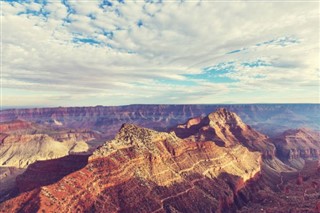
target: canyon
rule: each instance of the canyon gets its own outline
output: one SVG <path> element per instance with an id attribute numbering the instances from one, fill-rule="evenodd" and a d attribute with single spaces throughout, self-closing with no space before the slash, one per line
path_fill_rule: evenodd
<path id="1" fill-rule="evenodd" d="M 8 186 L 0 201 L 0 209 L 12 212 L 237 212 L 286 212 L 286 205 L 298 212 L 317 212 L 319 196 L 320 174 L 319 158 L 320 142 L 315 113 L 319 105 L 280 105 L 280 107 L 269 105 L 231 105 L 222 108 L 215 105 L 192 105 L 160 106 L 146 105 L 144 110 L 123 107 L 121 112 L 120 107 L 58 108 L 1 111 L 0 116 L 5 122 L 0 123 L 1 131 L 1 150 L 0 154 L 1 166 L 1 182 Z M 277 127 L 277 132 L 267 136 L 253 127 L 263 122 L 286 120 L 281 115 L 295 113 L 303 115 L 303 107 L 312 110 L 303 117 L 311 123 L 303 126 L 302 119 L 292 123 L 282 132 L 282 124 L 275 127 L 261 126 L 265 133 Z M 244 112 L 238 113 L 229 109 L 233 107 Z M 298 202 L 300 198 L 306 200 L 305 206 Z M 110 122 L 109 129 L 106 121 Z"/>
<path id="2" fill-rule="evenodd" d="M 269 136 L 273 136 L 282 132 L 288 129 L 305 128 L 320 129 L 320 104 L 236 104 L 234 105 L 138 105 L 116 106 L 77 107 L 38 108 L 22 109 L 8 109 L 0 111 L 0 121 L 2 122 L 18 120 L 22 120 L 55 128 L 88 129 L 100 131 L 109 139 L 113 138 L 123 123 L 133 123 L 153 129 L 161 131 L 166 131 L 173 127 L 186 121 L 191 118 L 199 117 L 203 117 L 221 107 L 238 114 L 243 120 L 246 123 L 260 132 Z"/>

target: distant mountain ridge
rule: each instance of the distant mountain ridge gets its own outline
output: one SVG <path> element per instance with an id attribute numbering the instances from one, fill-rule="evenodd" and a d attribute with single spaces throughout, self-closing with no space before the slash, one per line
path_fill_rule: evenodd
<path id="1" fill-rule="evenodd" d="M 106 137 L 110 139 L 114 137 L 116 133 L 123 123 L 133 123 L 156 130 L 165 131 L 181 123 L 186 122 L 189 118 L 202 117 L 222 107 L 239 115 L 243 121 L 259 131 L 270 136 L 275 135 L 289 129 L 304 127 L 320 130 L 320 104 L 252 104 L 222 105 L 218 105 L 139 105 L 117 106 L 74 107 L 39 108 L 23 109 L 8 109 L 0 111 L 0 121 L 3 122 L 17 120 L 24 120 L 40 124 L 44 124 L 62 128 L 86 128 L 103 132 Z"/>

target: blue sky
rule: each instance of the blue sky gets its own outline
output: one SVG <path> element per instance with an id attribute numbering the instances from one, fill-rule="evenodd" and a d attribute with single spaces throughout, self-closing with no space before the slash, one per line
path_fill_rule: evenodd
<path id="1" fill-rule="evenodd" d="M 131 1 L 48 1 L 7 1 L 1 1 L 2 40 L 2 106 L 70 106 L 93 105 L 120 105 L 142 103 L 158 104 L 249 103 L 319 103 L 319 1 L 302 2 L 284 1 L 261 2 L 257 1 Z"/>

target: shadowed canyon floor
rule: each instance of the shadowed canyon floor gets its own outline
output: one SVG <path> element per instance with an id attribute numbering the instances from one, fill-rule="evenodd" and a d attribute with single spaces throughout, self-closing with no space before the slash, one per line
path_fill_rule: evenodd
<path id="1" fill-rule="evenodd" d="M 281 175 L 279 185 L 278 183 L 279 190 L 259 190 L 255 193 L 255 197 L 244 207 L 238 212 L 267 212 L 288 213 L 286 212 L 296 213 L 300 212 L 319 213 L 320 211 L 320 165 L 319 161 L 308 161 L 301 172 L 287 173 L 282 173 Z"/>

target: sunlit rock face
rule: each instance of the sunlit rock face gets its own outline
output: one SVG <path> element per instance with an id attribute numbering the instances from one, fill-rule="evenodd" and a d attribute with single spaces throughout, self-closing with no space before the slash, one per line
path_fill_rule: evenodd
<path id="1" fill-rule="evenodd" d="M 212 141 L 219 146 L 226 147 L 231 147 L 236 145 L 241 144 L 254 151 L 259 151 L 263 153 L 264 158 L 273 158 L 275 154 L 275 148 L 273 144 L 269 142 L 268 137 L 258 132 L 249 126 L 245 124 L 237 114 L 233 112 L 231 112 L 224 108 L 219 108 L 218 110 L 212 113 L 205 117 L 201 118 L 196 118 L 188 120 L 185 124 L 179 125 L 175 128 L 173 130 L 178 136 L 187 140 L 194 141 Z"/>
<path id="2" fill-rule="evenodd" d="M 35 124 L 28 122 L 22 122 L 10 122 L 0 126 L 3 127 L 8 127 L 1 129 L 5 131 L 0 134 L 0 183 L 1 187 L 0 194 L 0 201 L 9 193 L 14 189 L 16 176 L 24 172 L 27 167 L 35 162 L 59 158 L 73 154 L 87 154 L 92 152 L 101 142 L 100 135 L 92 131 L 80 130 L 61 130 L 57 131 L 53 129 L 49 129 L 46 127 L 37 129 Z"/>
<path id="3" fill-rule="evenodd" d="M 19 177 L 19 186 L 22 194 L 10 200 L 3 202 L 0 207 L 12 211 L 40 211 L 45 210 L 49 212 L 65 212 L 86 211 L 111 212 L 115 211 L 126 212 L 167 212 L 171 211 L 190 212 L 206 212 L 219 211 L 223 209 L 237 209 L 236 202 L 241 203 L 237 192 L 244 188 L 248 182 L 258 177 L 260 173 L 261 153 L 253 152 L 240 144 L 230 147 L 220 147 L 211 141 L 201 142 L 192 142 L 178 138 L 173 132 L 169 133 L 159 132 L 129 124 L 124 124 L 113 140 L 107 142 L 90 156 L 87 165 L 77 171 L 65 176 L 60 180 L 50 185 L 40 186 L 31 181 L 37 182 L 37 175 L 41 175 L 41 162 L 36 168 L 31 167 L 32 171 L 27 171 L 28 175 Z M 26 184 L 32 186 L 26 188 Z"/>
<path id="4" fill-rule="evenodd" d="M 6 135 L 2 138 L 0 146 L 0 166 L 9 166 L 19 168 L 25 168 L 32 163 L 38 160 L 44 160 L 57 158 L 65 156 L 71 153 L 85 153 L 89 151 L 91 147 L 86 143 L 99 137 L 92 132 L 85 132 L 78 131 L 80 132 L 59 132 L 47 134 L 14 134 Z"/>

